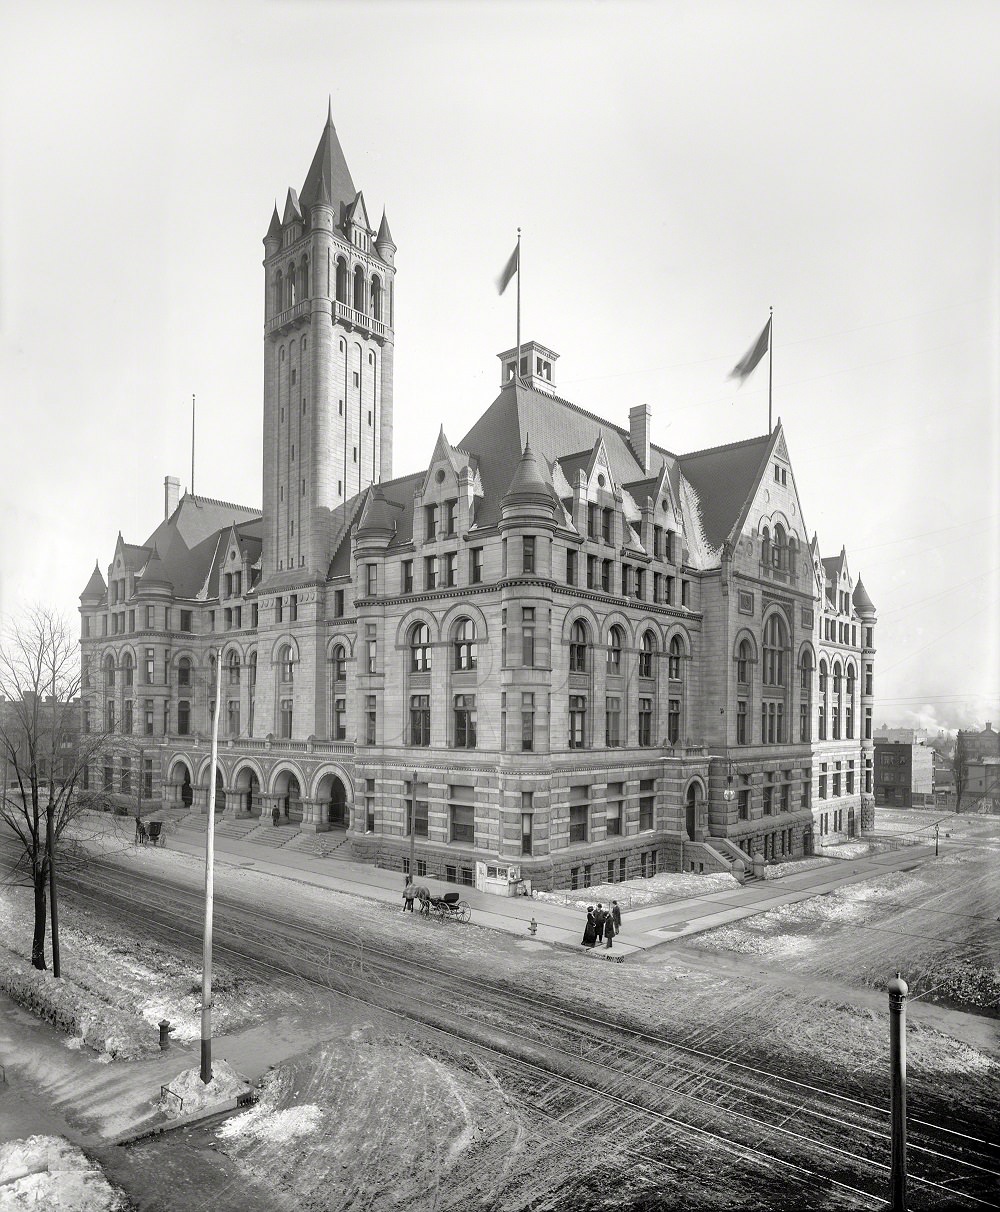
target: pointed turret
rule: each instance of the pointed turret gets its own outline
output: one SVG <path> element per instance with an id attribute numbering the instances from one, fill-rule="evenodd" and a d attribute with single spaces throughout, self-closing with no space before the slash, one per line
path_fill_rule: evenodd
<path id="1" fill-rule="evenodd" d="M 95 560 L 95 568 L 85 588 L 80 596 L 81 604 L 98 604 L 104 601 L 107 591 L 106 583 L 100 570 L 99 563 Z"/>
<path id="2" fill-rule="evenodd" d="M 333 121 L 331 108 L 328 112 L 328 118 L 300 194 L 300 202 L 305 208 L 314 205 L 319 199 L 321 184 L 325 187 L 328 199 L 335 211 L 335 218 L 339 223 L 341 216 L 341 208 L 350 204 L 357 194 Z"/>
<path id="3" fill-rule="evenodd" d="M 143 569 L 137 588 L 139 594 L 157 590 L 171 592 L 173 591 L 173 583 L 168 577 L 164 566 L 160 558 L 155 542 L 152 552 Z"/>
<path id="4" fill-rule="evenodd" d="M 277 209 L 276 200 L 275 202 L 268 230 L 264 240 L 275 239 L 280 240 L 281 234 L 281 221 Z"/>
<path id="5" fill-rule="evenodd" d="M 282 223 L 286 225 L 291 222 L 302 222 L 303 218 L 303 214 L 300 202 L 295 190 L 290 187 L 287 192 Z"/>
<path id="6" fill-rule="evenodd" d="M 394 257 L 397 247 L 393 241 L 387 220 L 386 212 L 384 208 L 375 244 L 375 248 L 378 255 L 386 264 L 394 265 Z"/>
<path id="7" fill-rule="evenodd" d="M 396 532 L 399 506 L 394 505 L 386 499 L 380 486 L 376 485 L 369 494 L 356 533 L 359 538 L 363 537 L 367 540 L 374 538 L 390 539 Z"/>
<path id="8" fill-rule="evenodd" d="M 863 619 L 874 618 L 876 613 L 876 609 L 866 590 L 860 576 L 853 591 L 852 603 L 859 616 Z"/>
<path id="9" fill-rule="evenodd" d="M 530 446 L 530 441 L 526 438 L 525 446 L 510 485 L 501 502 L 503 517 L 515 511 L 522 516 L 526 513 L 548 517 L 553 517 L 556 504 L 553 491 L 542 475 L 538 462 Z"/>

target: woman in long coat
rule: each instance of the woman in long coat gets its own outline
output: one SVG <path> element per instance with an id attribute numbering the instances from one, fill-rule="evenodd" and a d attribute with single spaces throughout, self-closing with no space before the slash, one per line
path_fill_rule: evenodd
<path id="1" fill-rule="evenodd" d="M 615 935 L 617 933 L 612 912 L 608 912 L 604 922 L 604 938 L 608 949 L 612 949 L 612 942 Z"/>
<path id="2" fill-rule="evenodd" d="M 594 947 L 598 941 L 597 934 L 597 925 L 593 906 L 588 906 L 587 915 L 587 920 L 581 944 L 585 947 Z"/>

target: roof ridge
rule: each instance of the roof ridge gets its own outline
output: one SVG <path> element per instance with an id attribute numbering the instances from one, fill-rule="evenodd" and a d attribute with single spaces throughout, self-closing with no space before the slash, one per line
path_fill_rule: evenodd
<path id="1" fill-rule="evenodd" d="M 249 507 L 232 502 L 225 501 L 218 499 L 205 497 L 199 494 L 188 493 L 184 496 L 191 499 L 195 504 L 200 503 L 216 505 L 239 510 L 257 516 L 262 516 L 262 510 L 258 507 Z"/>
<path id="2" fill-rule="evenodd" d="M 571 409 L 590 420 L 594 421 L 615 431 L 628 443 L 630 436 L 630 431 L 619 425 L 586 409 L 579 405 L 553 392 L 541 391 L 521 381 L 516 385 L 525 390 L 530 390 L 543 399 L 552 400 Z M 651 443 L 651 448 L 671 458 L 679 457 L 667 448 Z M 511 381 L 502 385 L 502 390 L 515 385 Z"/>
<path id="3" fill-rule="evenodd" d="M 770 440 L 772 435 L 759 435 L 735 442 L 723 444 L 719 446 L 705 448 L 676 456 L 680 461 L 707 454 L 713 454 L 749 445 L 753 443 Z"/>

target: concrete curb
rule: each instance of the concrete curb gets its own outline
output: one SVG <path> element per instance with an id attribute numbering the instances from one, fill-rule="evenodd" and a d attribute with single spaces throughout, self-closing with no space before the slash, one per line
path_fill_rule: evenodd
<path id="1" fill-rule="evenodd" d="M 259 1102 L 259 1095 L 255 1090 L 249 1089 L 230 1099 L 204 1107 L 186 1116 L 182 1115 L 138 1130 L 134 1128 L 117 1136 L 107 1143 L 111 1146 L 124 1146 L 177 1129 L 190 1126 L 211 1118 L 247 1108 Z"/>

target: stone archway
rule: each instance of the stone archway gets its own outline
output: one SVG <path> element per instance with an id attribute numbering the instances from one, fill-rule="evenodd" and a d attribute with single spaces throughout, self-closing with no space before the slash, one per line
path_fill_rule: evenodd
<path id="1" fill-rule="evenodd" d="M 341 778 L 333 774 L 324 775 L 319 787 L 317 797 L 320 821 L 335 829 L 347 829 L 350 825 L 350 805 L 347 789 Z"/>
<path id="2" fill-rule="evenodd" d="M 259 815 L 260 807 L 260 782 L 257 774 L 251 767 L 243 766 L 237 774 L 234 785 L 236 794 L 236 815 L 241 816 L 250 816 Z"/>
<path id="3" fill-rule="evenodd" d="M 302 790 L 298 778 L 291 771 L 283 770 L 275 778 L 273 794 L 275 798 L 275 803 L 278 808 L 281 820 L 287 823 L 300 823 L 303 819 Z"/>
<path id="4" fill-rule="evenodd" d="M 215 799 L 215 810 L 216 814 L 225 812 L 226 804 L 226 793 L 222 771 L 217 766 L 215 784 L 216 784 Z"/>
<path id="5" fill-rule="evenodd" d="M 705 802 L 704 795 L 704 789 L 699 780 L 695 779 L 688 786 L 685 793 L 685 831 L 689 841 L 700 840 L 698 834 L 702 832 L 702 821 Z"/>
<path id="6" fill-rule="evenodd" d="M 191 809 L 193 806 L 194 792 L 190 767 L 184 759 L 176 760 L 171 768 L 168 785 L 171 789 L 169 800 L 170 806 Z"/>

